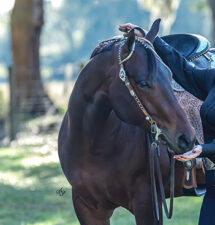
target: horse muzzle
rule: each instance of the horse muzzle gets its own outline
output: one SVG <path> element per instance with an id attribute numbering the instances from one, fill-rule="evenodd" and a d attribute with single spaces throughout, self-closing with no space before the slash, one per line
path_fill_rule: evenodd
<path id="1" fill-rule="evenodd" d="M 168 131 L 164 130 L 163 129 L 162 133 L 164 137 L 164 138 L 168 145 L 171 150 L 176 154 L 182 154 L 188 151 L 192 150 L 193 146 L 194 148 L 195 140 L 195 136 L 189 135 L 185 133 L 179 133 L 179 134 L 174 136 L 169 133 Z"/>

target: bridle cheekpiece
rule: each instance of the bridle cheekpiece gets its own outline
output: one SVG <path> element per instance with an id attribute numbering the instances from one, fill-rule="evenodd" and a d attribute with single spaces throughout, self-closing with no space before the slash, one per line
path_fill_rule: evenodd
<path id="1" fill-rule="evenodd" d="M 122 47 L 125 42 L 125 40 L 120 44 L 119 48 L 118 57 L 120 68 L 119 74 L 119 78 L 122 80 L 129 91 L 130 94 L 134 99 L 141 110 L 145 116 L 145 119 L 150 123 L 151 129 L 151 134 L 152 132 L 155 136 L 155 141 L 157 142 L 159 137 L 162 133 L 160 129 L 157 125 L 156 121 L 152 119 L 152 118 L 143 105 L 136 93 L 129 80 L 128 76 L 127 76 L 124 68 L 123 63 L 129 60 L 132 56 L 135 50 L 135 40 L 134 42 L 132 46 L 132 48 L 129 54 L 126 58 L 122 59 L 121 56 Z M 142 44 L 145 48 L 149 48 L 149 45 L 153 50 L 153 44 L 145 38 L 135 37 L 136 42 L 137 41 Z"/>
<path id="2" fill-rule="evenodd" d="M 135 37 L 135 40 L 132 46 L 132 50 L 126 58 L 122 60 L 121 57 L 121 53 L 122 47 L 125 42 L 125 40 L 120 44 L 119 49 L 118 56 L 120 69 L 119 74 L 119 78 L 122 80 L 129 91 L 130 94 L 134 99 L 144 115 L 146 120 L 149 122 L 151 129 L 151 133 L 147 136 L 147 140 L 149 152 L 149 167 L 151 182 L 152 201 L 153 205 L 153 213 L 155 217 L 159 224 L 163 225 L 162 216 L 160 216 L 158 200 L 158 195 L 156 182 L 155 171 L 156 171 L 158 179 L 159 189 L 161 196 L 162 202 L 167 219 L 172 217 L 173 208 L 174 188 L 174 181 L 175 179 L 174 174 L 174 170 L 175 160 L 170 156 L 170 202 L 169 211 L 168 209 L 165 197 L 164 185 L 163 184 L 161 170 L 159 161 L 160 151 L 159 141 L 159 137 L 162 133 L 161 129 L 157 125 L 156 121 L 152 119 L 152 118 L 149 114 L 137 95 L 129 80 L 128 76 L 127 76 L 124 68 L 123 63 L 129 60 L 132 56 L 135 50 L 135 41 L 137 41 L 143 45 L 146 49 L 150 47 L 150 48 L 154 49 L 152 43 L 145 38 Z"/>

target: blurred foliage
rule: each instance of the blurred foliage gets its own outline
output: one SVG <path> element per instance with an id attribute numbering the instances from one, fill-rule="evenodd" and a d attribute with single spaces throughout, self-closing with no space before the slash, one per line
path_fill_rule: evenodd
<path id="1" fill-rule="evenodd" d="M 162 11 L 169 11 L 168 15 L 172 13 L 173 21 L 174 23 L 175 12 L 180 1 L 176 0 L 166 0 L 166 3 L 160 0 L 131 0 L 127 1 L 119 0 L 105 0 L 101 1 L 95 0 L 90 1 L 86 0 L 63 0 L 61 7 L 53 9 L 50 4 L 46 4 L 46 23 L 42 38 L 42 46 L 41 50 L 42 56 L 42 65 L 54 68 L 66 63 L 71 62 L 79 64 L 79 60 L 87 60 L 91 52 L 100 40 L 106 39 L 115 35 L 119 34 L 117 29 L 119 24 L 130 22 L 141 26 L 147 29 L 149 28 L 151 16 L 152 12 L 157 10 L 158 14 L 163 15 Z M 189 6 L 195 4 L 197 0 L 182 0 L 177 14 L 176 20 L 171 31 L 176 33 L 179 32 L 184 32 L 197 33 L 209 36 L 210 25 L 205 26 L 206 20 L 205 21 L 206 15 L 203 13 L 190 12 Z M 165 24 L 171 27 L 171 20 L 169 25 L 168 25 L 167 17 L 163 19 L 162 24 Z M 155 1 L 160 1 L 160 5 L 163 5 L 162 8 L 156 6 Z M 172 4 L 166 4 L 170 1 Z M 197 24 L 196 22 L 198 18 L 199 22 Z"/>
<path id="2" fill-rule="evenodd" d="M 166 16 L 170 16 L 168 15 L 171 14 L 172 9 L 177 8 L 180 2 L 180 0 L 145 0 L 143 4 L 144 9 L 147 9 L 149 11 L 153 10 L 157 11 L 162 14 L 165 14 Z M 165 11 L 162 11 L 163 10 Z"/>
<path id="3" fill-rule="evenodd" d="M 0 120 L 4 119 L 7 112 L 7 108 L 8 106 L 5 100 L 4 96 L 3 91 L 0 90 Z"/>
<path id="4" fill-rule="evenodd" d="M 46 5 L 46 13 L 47 21 L 42 42 L 43 46 L 42 51 L 42 63 L 46 65 L 53 65 L 58 66 L 64 63 L 77 61 L 83 58 L 87 59 L 91 52 L 98 42 L 100 40 L 106 39 L 118 33 L 117 29 L 119 24 L 131 21 L 136 24 L 147 26 L 148 22 L 148 13 L 142 11 L 136 1 L 137 0 L 130 0 L 129 4 L 124 2 L 123 0 L 107 0 L 99 1 L 95 0 L 91 1 L 83 0 L 64 0 L 62 6 L 53 13 L 50 3 Z"/>
<path id="5" fill-rule="evenodd" d="M 190 6 L 191 10 L 193 10 L 201 12 L 208 12 L 210 8 L 208 4 L 208 1 L 206 0 L 197 0 L 195 4 L 191 4 Z"/>
<path id="6" fill-rule="evenodd" d="M 1 47 L 0 56 L 0 62 L 4 62 L 7 66 L 11 64 L 10 44 L 10 38 L 9 21 L 9 17 L 1 17 L 0 20 L 0 49 Z"/>
<path id="7" fill-rule="evenodd" d="M 50 0 L 44 0 L 45 18 L 45 25 L 42 33 L 41 46 L 41 62 L 43 78 L 46 80 L 55 79 L 64 79 L 64 68 L 67 63 L 70 62 L 76 65 L 72 79 L 75 78 L 79 70 L 80 61 L 87 61 L 91 52 L 98 43 L 99 40 L 103 40 L 119 34 L 118 29 L 118 25 L 123 23 L 130 22 L 148 29 L 152 19 L 153 11 L 157 18 L 165 14 L 173 13 L 173 18 L 169 24 L 167 17 L 163 17 L 162 24 L 167 24 L 171 29 L 170 33 L 196 33 L 201 34 L 209 38 L 211 37 L 211 19 L 209 13 L 203 9 L 207 5 L 205 0 L 130 0 L 126 1 L 120 0 L 61 0 L 62 4 L 57 7 L 53 7 Z M 0 19 L 0 63 L 4 63 L 6 66 L 11 63 L 10 42 L 9 33 L 9 21 L 6 17 Z M 178 2 L 180 2 L 177 12 L 176 11 Z"/>
<path id="8" fill-rule="evenodd" d="M 151 24 L 156 18 L 160 17 L 163 19 L 163 23 L 161 23 L 162 31 L 162 35 L 166 35 L 169 34 L 171 27 L 175 20 L 177 11 L 178 8 L 181 0 L 145 0 L 141 5 L 147 10 L 151 13 L 151 17 L 150 22 Z"/>

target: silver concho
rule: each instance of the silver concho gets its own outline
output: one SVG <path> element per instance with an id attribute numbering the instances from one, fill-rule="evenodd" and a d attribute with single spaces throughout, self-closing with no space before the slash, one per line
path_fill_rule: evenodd
<path id="1" fill-rule="evenodd" d="M 119 76 L 122 81 L 125 81 L 126 74 L 125 71 L 123 67 L 120 68 Z"/>
<path id="2" fill-rule="evenodd" d="M 131 90 L 130 91 L 131 96 L 134 96 L 134 92 L 135 91 Z"/>
<path id="3" fill-rule="evenodd" d="M 173 79 L 172 78 L 171 84 L 172 88 L 174 91 L 181 92 L 186 91 Z"/>

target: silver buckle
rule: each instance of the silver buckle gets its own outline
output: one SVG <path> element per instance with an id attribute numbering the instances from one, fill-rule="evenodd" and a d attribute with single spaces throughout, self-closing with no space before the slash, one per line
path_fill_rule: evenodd
<path id="1" fill-rule="evenodd" d="M 151 127 L 151 133 L 155 134 L 155 140 L 158 141 L 159 140 L 159 136 L 163 133 L 162 132 L 158 127 L 156 123 L 156 122 L 152 124 Z"/>

